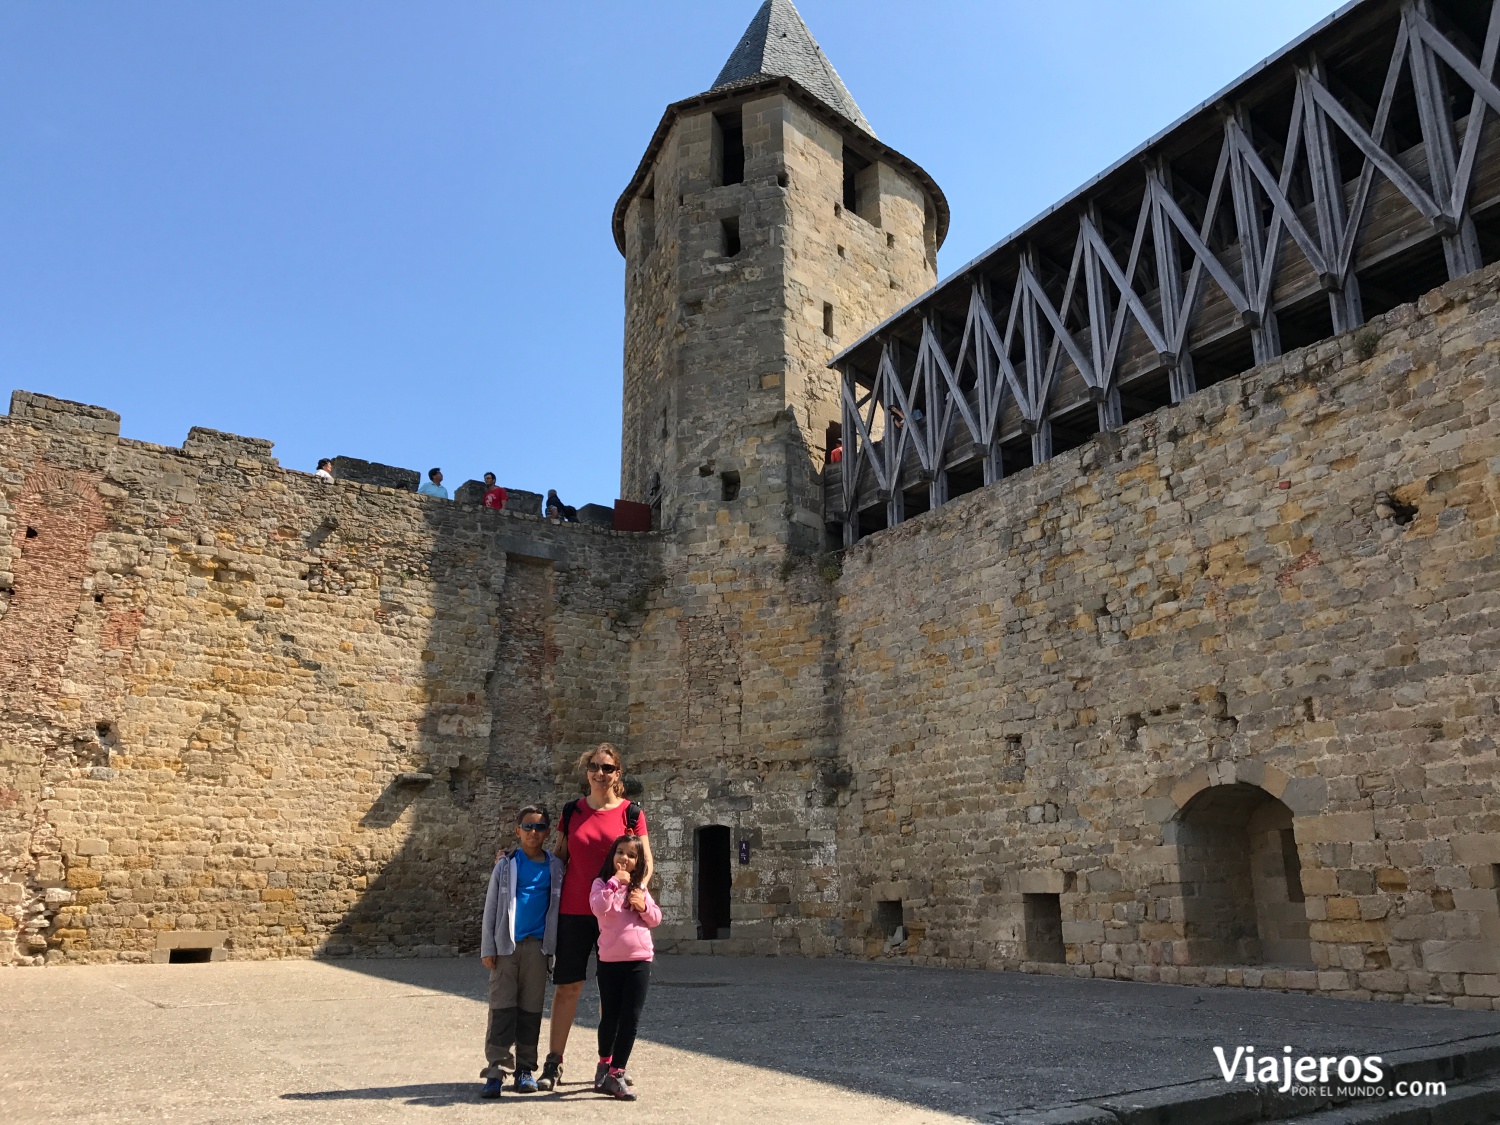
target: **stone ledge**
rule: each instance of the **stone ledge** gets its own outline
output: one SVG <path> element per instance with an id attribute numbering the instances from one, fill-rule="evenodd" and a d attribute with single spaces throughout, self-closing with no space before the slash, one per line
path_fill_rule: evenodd
<path id="1" fill-rule="evenodd" d="M 120 432 L 120 415 L 104 408 L 20 390 L 13 390 L 8 414 L 11 418 L 42 428 L 118 437 Z"/>

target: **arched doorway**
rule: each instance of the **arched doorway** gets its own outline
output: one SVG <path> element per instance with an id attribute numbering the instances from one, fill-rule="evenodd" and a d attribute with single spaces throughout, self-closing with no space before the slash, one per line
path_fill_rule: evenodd
<path id="1" fill-rule="evenodd" d="M 694 852 L 696 893 L 695 900 L 698 938 L 711 940 L 730 937 L 731 920 L 731 830 L 728 826 L 710 825 L 696 829 L 694 835 Z"/>
<path id="2" fill-rule="evenodd" d="M 1291 809 L 1257 785 L 1240 783 L 1204 788 L 1185 805 L 1174 822 L 1188 959 L 1191 964 L 1275 964 L 1311 967 L 1311 951 Z"/>

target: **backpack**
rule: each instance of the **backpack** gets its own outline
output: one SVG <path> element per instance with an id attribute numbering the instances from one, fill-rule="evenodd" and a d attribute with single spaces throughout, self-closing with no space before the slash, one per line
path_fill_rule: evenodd
<path id="1" fill-rule="evenodd" d="M 627 834 L 631 836 L 638 836 L 637 827 L 639 823 L 641 812 L 640 807 L 632 801 L 627 803 L 625 818 Z M 570 821 L 577 807 L 577 800 L 568 803 L 563 809 L 561 819 L 561 832 L 564 839 L 568 836 Z"/>

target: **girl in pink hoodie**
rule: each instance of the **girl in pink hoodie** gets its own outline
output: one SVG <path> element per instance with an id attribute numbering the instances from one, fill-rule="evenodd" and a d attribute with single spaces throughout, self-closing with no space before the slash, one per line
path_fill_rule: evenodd
<path id="1" fill-rule="evenodd" d="M 597 974 L 601 1009 L 598 1031 L 599 1059 L 594 1086 L 599 1092 L 630 1101 L 637 1097 L 627 1084 L 625 1069 L 633 1046 L 650 979 L 654 947 L 650 930 L 662 922 L 661 910 L 641 883 L 645 871 L 641 840 L 631 835 L 618 837 L 591 888 L 590 906 L 599 923 Z"/>

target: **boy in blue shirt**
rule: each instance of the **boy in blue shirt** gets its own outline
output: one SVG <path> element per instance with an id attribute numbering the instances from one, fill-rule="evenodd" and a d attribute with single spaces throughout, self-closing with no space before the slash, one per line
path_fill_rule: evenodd
<path id="1" fill-rule="evenodd" d="M 482 1097 L 500 1097 L 506 1070 L 514 1068 L 516 1092 L 537 1092 L 535 1072 L 549 965 L 556 948 L 558 918 L 564 868 L 561 862 L 543 847 L 551 826 L 545 809 L 529 805 L 520 812 L 516 834 L 521 846 L 500 857 L 491 873 L 483 916 L 481 958 L 489 973 L 489 1019 L 485 1045 L 487 1063 Z"/>

